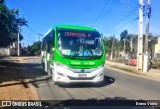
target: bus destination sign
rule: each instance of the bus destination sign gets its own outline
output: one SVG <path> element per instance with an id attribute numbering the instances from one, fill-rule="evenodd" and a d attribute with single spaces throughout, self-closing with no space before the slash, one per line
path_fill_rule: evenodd
<path id="1" fill-rule="evenodd" d="M 91 34 L 90 33 L 78 32 L 64 32 L 64 36 L 79 37 L 91 37 Z"/>

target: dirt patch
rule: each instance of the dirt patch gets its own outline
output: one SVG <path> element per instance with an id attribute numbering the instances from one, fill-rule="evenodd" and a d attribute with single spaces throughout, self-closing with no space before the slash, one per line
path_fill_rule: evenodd
<path id="1" fill-rule="evenodd" d="M 19 82 L 6 82 L 4 83 L 2 84 L 4 85 L 0 85 L 5 87 L 1 87 L 0 90 L 0 100 L 35 100 L 37 99 L 36 95 L 32 92 L 30 88 L 26 88 Z M 28 87 L 31 87 L 31 85 L 28 85 Z M 10 86 L 7 86 L 8 85 Z"/>
<path id="2" fill-rule="evenodd" d="M 125 71 L 133 73 L 137 72 L 132 70 L 131 69 L 119 67 L 117 66 L 109 66 L 111 67 L 119 69 Z"/>
<path id="3" fill-rule="evenodd" d="M 36 94 L 32 89 L 32 84 L 28 83 L 29 84 L 26 84 L 28 80 L 27 79 L 25 76 L 25 72 L 24 74 L 25 68 L 21 66 L 21 64 L 23 61 L 22 59 L 19 59 L 21 63 L 18 62 L 0 62 L 0 76 L 1 74 L 0 79 L 0 100 L 35 100 L 37 99 L 37 95 Z"/>
<path id="4" fill-rule="evenodd" d="M 153 77 L 154 76 L 143 74 L 143 72 L 140 72 L 142 73 L 135 71 L 137 70 L 132 70 L 127 68 L 123 68 L 118 66 L 108 66 L 114 68 L 125 71 L 126 72 L 139 75 L 143 75 L 144 77 L 144 75 L 149 77 Z"/>

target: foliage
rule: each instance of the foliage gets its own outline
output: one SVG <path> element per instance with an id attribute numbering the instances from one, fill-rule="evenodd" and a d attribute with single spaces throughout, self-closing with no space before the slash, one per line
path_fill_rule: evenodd
<path id="1" fill-rule="evenodd" d="M 33 45 L 27 47 L 27 51 L 29 52 L 29 55 L 40 55 L 41 51 L 41 41 L 36 41 L 38 42 L 34 42 Z"/>
<path id="2" fill-rule="evenodd" d="M 105 37 L 104 38 L 104 42 L 106 50 L 106 52 L 111 52 L 112 40 L 109 36 L 109 38 Z"/>
<path id="3" fill-rule="evenodd" d="M 129 31 L 125 30 L 120 34 L 120 41 L 122 42 L 125 37 L 126 39 L 127 34 L 128 36 L 128 32 Z"/>
<path id="4" fill-rule="evenodd" d="M 0 0 L 0 34 L 1 32 L 0 37 L 0 46 L 7 46 L 12 42 L 16 41 L 17 39 L 18 30 L 18 26 L 22 26 L 27 25 L 27 21 L 23 18 L 19 17 L 19 11 L 15 9 L 8 9 L 5 3 L 5 0 Z M 24 39 L 23 38 L 21 34 L 20 36 L 20 40 Z"/>

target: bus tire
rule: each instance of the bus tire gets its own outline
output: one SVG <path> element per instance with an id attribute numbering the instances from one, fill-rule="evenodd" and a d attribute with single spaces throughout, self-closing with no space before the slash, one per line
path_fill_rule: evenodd
<path id="1" fill-rule="evenodd" d="M 59 85 L 56 83 L 58 82 L 54 80 L 54 72 L 52 72 L 52 78 L 54 86 L 55 85 Z"/>
<path id="2" fill-rule="evenodd" d="M 45 69 L 44 62 L 40 63 L 42 64 L 42 69 Z"/>
<path id="3" fill-rule="evenodd" d="M 58 85 L 58 82 L 57 81 L 53 81 L 54 86 L 55 85 Z"/>
<path id="4" fill-rule="evenodd" d="M 51 76 L 52 78 L 52 69 L 50 68 L 49 67 L 47 72 L 50 78 Z"/>

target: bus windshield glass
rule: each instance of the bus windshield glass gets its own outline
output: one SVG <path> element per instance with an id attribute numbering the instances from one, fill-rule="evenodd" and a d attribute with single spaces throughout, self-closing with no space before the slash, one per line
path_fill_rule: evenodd
<path id="1" fill-rule="evenodd" d="M 100 58 L 102 55 L 102 42 L 100 34 L 96 31 L 92 31 L 70 30 L 59 30 L 58 33 L 58 49 L 60 53 L 64 56 L 70 57 L 78 59 L 87 59 Z"/>

